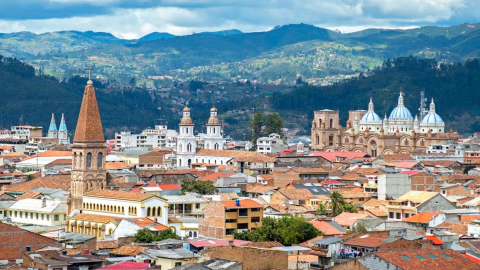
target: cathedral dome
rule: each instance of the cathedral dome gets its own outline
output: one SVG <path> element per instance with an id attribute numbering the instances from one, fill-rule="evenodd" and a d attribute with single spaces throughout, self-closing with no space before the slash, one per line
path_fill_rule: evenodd
<path id="1" fill-rule="evenodd" d="M 389 119 L 393 119 L 391 120 L 398 119 L 413 119 L 413 117 L 410 111 L 404 105 L 402 92 L 400 95 L 398 99 L 398 103 L 397 107 L 394 108 L 390 114 Z"/>
<path id="2" fill-rule="evenodd" d="M 363 122 L 381 122 L 381 118 L 374 112 L 366 112 L 368 113 L 364 114 L 360 121 Z"/>
<path id="3" fill-rule="evenodd" d="M 432 112 L 431 112 L 424 116 L 424 117 L 421 122 L 423 124 L 443 124 L 444 122 L 442 118 L 436 113 Z"/>
<path id="4" fill-rule="evenodd" d="M 190 112 L 190 108 L 186 106 L 185 107 L 183 110 L 183 112 Z"/>
<path id="5" fill-rule="evenodd" d="M 435 109 L 435 105 L 433 99 L 433 97 L 430 105 L 430 109 L 428 114 L 424 116 L 421 122 L 421 124 L 443 124 L 444 122 L 442 118 L 436 113 Z"/>
<path id="6" fill-rule="evenodd" d="M 208 120 L 207 125 L 221 125 L 219 120 L 218 117 L 214 116 L 210 116 Z"/>
<path id="7" fill-rule="evenodd" d="M 360 121 L 362 123 L 364 123 L 381 122 L 381 118 L 375 113 L 374 109 L 374 105 L 371 97 L 370 100 L 368 107 L 368 112 L 365 114 L 363 116 Z"/>

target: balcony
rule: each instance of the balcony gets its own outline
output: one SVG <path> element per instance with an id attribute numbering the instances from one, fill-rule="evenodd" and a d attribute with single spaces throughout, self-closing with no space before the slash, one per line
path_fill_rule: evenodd
<path id="1" fill-rule="evenodd" d="M 376 189 L 378 188 L 377 184 L 371 184 L 365 183 L 364 185 L 363 183 L 363 188 Z"/>

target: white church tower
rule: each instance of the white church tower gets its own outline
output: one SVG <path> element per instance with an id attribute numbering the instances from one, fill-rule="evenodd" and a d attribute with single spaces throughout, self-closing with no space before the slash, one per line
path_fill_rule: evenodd
<path id="1" fill-rule="evenodd" d="M 210 111 L 210 118 L 209 118 L 206 126 L 207 128 L 207 133 L 204 140 L 204 148 L 207 149 L 222 150 L 224 141 L 221 131 L 221 124 L 218 118 L 217 113 L 217 109 L 213 106 Z"/>
<path id="2" fill-rule="evenodd" d="M 66 123 L 65 118 L 63 113 L 62 115 L 61 121 L 60 123 L 58 133 L 59 144 L 69 145 L 70 143 L 70 139 L 68 135 L 68 130 L 66 126 Z"/>
<path id="3" fill-rule="evenodd" d="M 51 123 L 50 123 L 47 136 L 49 138 L 57 138 L 58 134 L 58 132 L 55 119 L 53 112 L 52 114 Z"/>
<path id="4" fill-rule="evenodd" d="M 196 153 L 197 144 L 195 135 L 194 134 L 194 125 L 192 120 L 190 116 L 190 109 L 186 106 L 183 110 L 183 116 L 179 125 L 179 134 L 177 138 L 177 167 L 190 167 L 192 163 Z"/>

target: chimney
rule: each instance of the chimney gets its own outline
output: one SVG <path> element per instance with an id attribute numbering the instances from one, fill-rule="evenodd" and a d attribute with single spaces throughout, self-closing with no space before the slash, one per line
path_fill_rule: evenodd
<path id="1" fill-rule="evenodd" d="M 45 208 L 46 206 L 46 198 L 43 198 L 42 201 L 42 208 Z"/>

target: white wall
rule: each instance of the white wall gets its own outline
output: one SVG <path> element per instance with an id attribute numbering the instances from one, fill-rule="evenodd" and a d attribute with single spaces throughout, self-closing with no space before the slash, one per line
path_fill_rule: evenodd
<path id="1" fill-rule="evenodd" d="M 401 196 L 407 192 L 411 190 L 411 181 L 410 177 L 406 174 L 384 174 L 378 176 L 378 200 L 386 200 L 386 196 L 396 199 Z"/>

